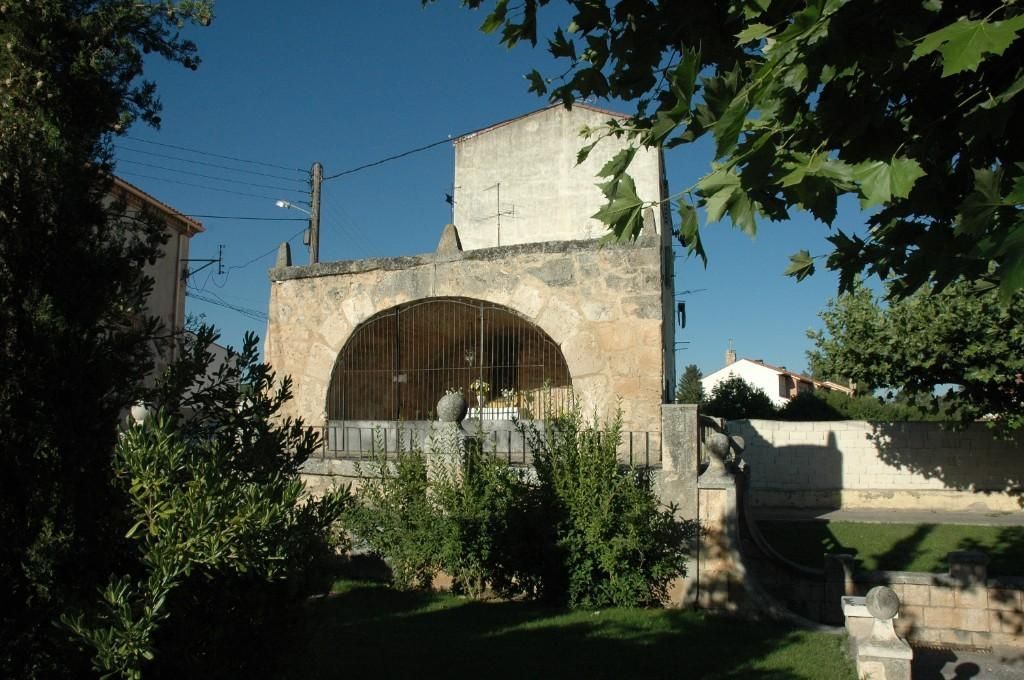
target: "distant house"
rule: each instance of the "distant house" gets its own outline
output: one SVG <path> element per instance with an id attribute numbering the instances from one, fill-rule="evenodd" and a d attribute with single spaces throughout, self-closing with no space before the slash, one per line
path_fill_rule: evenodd
<path id="1" fill-rule="evenodd" d="M 783 407 L 793 398 L 801 393 L 819 390 L 828 391 L 837 391 L 852 395 L 852 389 L 830 381 L 821 381 L 802 374 L 790 371 L 785 368 L 767 364 L 759 359 L 742 359 L 736 360 L 734 351 L 730 350 L 727 354 L 727 365 L 700 380 L 707 395 L 721 382 L 733 376 L 737 376 L 766 393 L 776 407 Z"/>
<path id="2" fill-rule="evenodd" d="M 110 192 L 110 201 L 124 204 L 124 213 L 129 217 L 139 217 L 144 214 L 156 216 L 164 222 L 167 239 L 161 256 L 153 263 L 146 266 L 145 273 L 155 281 L 147 302 L 146 315 L 158 317 L 169 332 L 183 331 L 185 319 L 186 278 L 184 274 L 189 256 L 190 238 L 205 230 L 201 223 L 183 214 L 121 178 L 115 177 Z M 166 361 L 173 355 L 173 351 L 162 358 Z"/>

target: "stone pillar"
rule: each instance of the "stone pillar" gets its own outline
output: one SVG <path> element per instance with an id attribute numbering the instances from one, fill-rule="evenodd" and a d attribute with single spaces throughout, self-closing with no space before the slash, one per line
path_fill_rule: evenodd
<path id="1" fill-rule="evenodd" d="M 716 432 L 704 443 L 709 452 L 709 466 L 697 481 L 698 493 L 698 514 L 702 529 L 697 563 L 696 584 L 696 603 L 700 608 L 733 611 L 744 605 L 746 575 L 739 550 L 739 521 L 737 483 L 734 475 L 724 464 L 732 446 L 742 447 L 742 442 Z"/>
<path id="2" fill-rule="evenodd" d="M 438 422 L 433 425 L 431 432 L 425 444 L 425 451 L 439 464 L 447 466 L 454 465 L 461 465 L 466 449 L 466 444 L 470 436 L 461 425 L 465 417 L 468 409 L 465 397 L 459 392 L 444 395 L 438 402 L 436 409 L 438 416 Z"/>
<path id="3" fill-rule="evenodd" d="M 864 680 L 910 680 L 913 652 L 909 644 L 897 635 L 892 621 L 898 614 L 900 603 L 899 598 L 893 590 L 885 586 L 876 586 L 869 591 L 865 598 L 865 604 L 869 614 L 874 618 L 871 631 L 868 637 L 857 642 L 856 647 L 856 664 L 858 677 Z"/>
<path id="4" fill-rule="evenodd" d="M 843 597 L 854 594 L 853 576 L 855 565 L 855 560 L 853 556 L 844 554 L 827 554 L 824 559 L 824 574 L 825 578 L 824 587 L 822 613 L 822 622 L 832 625 L 843 625 L 845 617 L 843 609 Z"/>
<path id="5" fill-rule="evenodd" d="M 677 505 L 677 519 L 693 521 L 698 520 L 698 492 L 697 488 L 699 437 L 697 404 L 665 404 L 661 406 L 662 458 L 662 468 L 655 477 L 656 494 L 664 505 Z M 692 607 L 696 604 L 698 563 L 692 558 L 687 561 L 685 578 L 678 579 L 671 585 L 669 598 L 671 605 L 686 608 Z M 696 554 L 698 546 L 695 538 L 690 554 Z"/>
<path id="6" fill-rule="evenodd" d="M 680 519 L 697 519 L 697 483 L 699 459 L 699 442 L 698 407 L 694 404 L 663 404 L 662 409 L 662 469 L 659 479 L 659 496 L 664 504 L 674 503 L 678 505 Z"/>

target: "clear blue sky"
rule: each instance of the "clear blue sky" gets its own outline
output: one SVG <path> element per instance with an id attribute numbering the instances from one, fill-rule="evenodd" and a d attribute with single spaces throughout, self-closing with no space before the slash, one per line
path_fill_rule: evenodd
<path id="1" fill-rule="evenodd" d="M 196 73 L 152 60 L 146 76 L 156 81 L 165 107 L 160 131 L 138 126 L 117 142 L 118 174 L 186 214 L 271 218 L 305 218 L 303 214 L 274 207 L 274 199 L 309 200 L 305 183 L 311 162 L 320 161 L 329 175 L 537 109 L 547 102 L 528 92 L 524 74 L 535 67 L 550 75 L 558 69 L 543 50 L 522 46 L 510 51 L 477 30 L 484 15 L 459 8 L 455 0 L 444 0 L 423 10 L 418 0 L 340 1 L 218 0 L 213 26 L 188 32 L 199 44 L 203 62 Z M 800 284 L 782 275 L 791 253 L 805 247 L 815 254 L 828 253 L 827 229 L 798 211 L 788 224 L 763 223 L 755 240 L 732 229 L 728 222 L 711 226 L 703 233 L 710 261 L 706 271 L 697 260 L 677 259 L 677 291 L 687 291 L 687 327 L 676 338 L 687 342 L 677 354 L 678 367 L 695 362 L 706 374 L 720 368 L 730 338 L 739 355 L 799 370 L 806 368 L 807 329 L 821 326 L 816 314 L 836 291 L 836 277 L 825 270 Z M 452 184 L 453 158 L 449 143 L 323 184 L 321 261 L 432 252 L 451 209 L 444 199 Z M 300 238 L 303 222 L 200 218 L 207 230 L 192 240 L 192 258 L 216 257 L 218 244 L 224 244 L 224 276 L 207 267 L 190 281 L 201 295 L 266 314 L 269 291 L 268 273 L 280 242 L 292 237 L 293 262 L 305 264 L 307 255 Z M 203 315 L 222 331 L 222 343 L 238 346 L 246 329 L 265 335 L 266 322 L 190 297 L 187 312 Z M 707 145 L 675 149 L 665 154 L 671 193 L 689 186 L 707 170 L 711 154 Z M 843 205 L 837 225 L 851 231 L 865 219 L 852 203 Z M 270 164 L 241 163 L 150 143 L 153 142 Z M 597 102 L 627 113 L 628 104 Z"/>

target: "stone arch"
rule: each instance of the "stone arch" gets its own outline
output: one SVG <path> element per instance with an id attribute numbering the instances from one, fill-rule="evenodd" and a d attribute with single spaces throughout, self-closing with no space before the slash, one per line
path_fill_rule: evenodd
<path id="1" fill-rule="evenodd" d="M 412 300 L 376 312 L 357 325 L 338 352 L 326 390 L 324 410 L 328 421 L 420 420 L 430 418 L 436 401 L 448 389 L 461 389 L 484 417 L 539 417 L 568 406 L 572 382 L 569 367 L 559 345 L 531 319 L 515 309 L 486 300 L 451 296 Z"/>

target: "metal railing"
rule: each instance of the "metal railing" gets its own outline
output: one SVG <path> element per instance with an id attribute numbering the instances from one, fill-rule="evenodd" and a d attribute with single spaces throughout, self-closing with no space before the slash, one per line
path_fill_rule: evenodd
<path id="1" fill-rule="evenodd" d="M 431 421 L 382 421 L 372 424 L 366 421 L 349 422 L 333 421 L 325 427 L 319 428 L 324 441 L 317 457 L 324 460 L 365 460 L 396 457 L 403 452 L 426 446 L 435 423 Z M 506 421 L 479 433 L 468 432 L 480 440 L 483 451 L 514 465 L 525 466 L 532 464 L 534 452 L 534 439 L 528 430 L 522 430 Z M 617 452 L 622 463 L 640 467 L 656 468 L 661 466 L 662 458 L 661 432 L 649 431 L 621 431 Z"/>

